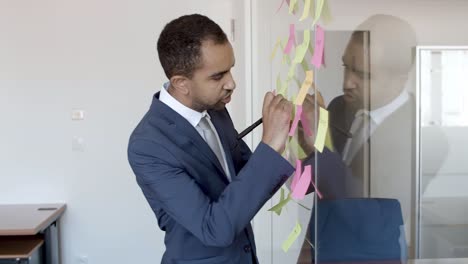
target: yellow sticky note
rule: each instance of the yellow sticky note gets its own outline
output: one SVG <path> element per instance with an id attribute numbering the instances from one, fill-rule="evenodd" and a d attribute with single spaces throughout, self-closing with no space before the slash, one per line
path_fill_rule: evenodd
<path id="1" fill-rule="evenodd" d="M 315 4 L 311 4 L 310 7 L 310 15 L 312 18 L 313 20 L 315 16 L 315 14 L 314 16 L 315 12 Z"/>
<path id="2" fill-rule="evenodd" d="M 290 1 L 289 10 L 289 14 L 292 14 L 294 11 L 297 1 L 298 0 L 292 0 Z"/>
<path id="3" fill-rule="evenodd" d="M 280 202 L 268 210 L 268 211 L 272 211 L 276 213 L 278 215 L 280 215 L 283 207 L 291 200 L 291 196 L 290 193 L 286 199 L 285 198 L 285 192 L 283 188 L 281 188 L 280 201 Z"/>
<path id="4" fill-rule="evenodd" d="M 299 144 L 296 138 L 297 137 L 292 137 L 289 144 L 289 150 L 295 154 L 298 160 L 299 159 L 303 159 L 307 157 L 306 153 L 305 152 L 301 146 Z"/>
<path id="5" fill-rule="evenodd" d="M 276 93 L 277 95 L 281 94 L 284 98 L 287 98 L 288 92 L 288 83 L 286 82 L 283 83 L 281 80 L 280 75 L 278 74 L 276 82 Z"/>
<path id="6" fill-rule="evenodd" d="M 275 44 L 272 52 L 270 58 L 270 60 L 273 60 L 276 54 L 278 48 L 281 42 L 281 38 L 279 36 Z"/>
<path id="7" fill-rule="evenodd" d="M 319 117 L 319 121 L 316 138 L 315 140 L 314 147 L 320 152 L 322 152 L 324 147 L 327 132 L 328 128 L 328 119 L 329 121 L 328 115 L 328 111 L 325 109 L 320 107 Z"/>
<path id="8" fill-rule="evenodd" d="M 317 0 L 317 6 L 315 12 L 315 17 L 313 23 L 313 24 L 317 24 L 315 23 L 320 19 L 324 4 L 324 1 L 326 0 Z"/>
<path id="9" fill-rule="evenodd" d="M 300 234 L 302 229 L 300 224 L 297 221 L 296 225 L 286 240 L 283 242 L 282 247 L 283 250 L 286 254 L 293 243 L 294 243 Z"/>
<path id="10" fill-rule="evenodd" d="M 328 23 L 332 21 L 331 13 L 330 10 L 328 2 L 328 0 L 324 0 L 324 2 L 322 12 L 322 18 L 323 22 Z"/>
<path id="11" fill-rule="evenodd" d="M 299 92 L 295 102 L 296 105 L 302 105 L 303 102 L 309 89 L 313 82 L 314 75 L 312 70 L 306 72 L 306 79 L 305 79 Z"/>
<path id="12" fill-rule="evenodd" d="M 293 79 L 293 78 L 295 74 L 295 69 L 297 64 L 293 62 L 290 66 L 290 67 L 288 71 L 287 80 L 289 80 Z"/>
<path id="13" fill-rule="evenodd" d="M 295 63 L 302 63 L 303 60 L 308 49 L 310 42 L 310 32 L 309 30 L 305 30 L 303 39 L 304 39 L 302 44 L 296 47 L 294 62 Z"/>
<path id="14" fill-rule="evenodd" d="M 325 142 L 325 147 L 327 147 L 330 151 L 334 152 L 334 148 L 333 143 L 330 132 L 330 130 L 327 130 L 327 132 Z"/>
<path id="15" fill-rule="evenodd" d="M 301 21 L 307 18 L 309 15 L 310 8 L 311 4 L 311 0 L 305 0 L 303 12 L 301 18 L 299 20 Z"/>

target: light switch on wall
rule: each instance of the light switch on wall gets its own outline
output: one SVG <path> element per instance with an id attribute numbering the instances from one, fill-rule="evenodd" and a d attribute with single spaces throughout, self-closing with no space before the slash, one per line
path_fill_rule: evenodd
<path id="1" fill-rule="evenodd" d="M 82 109 L 72 109 L 72 120 L 84 120 L 85 111 Z"/>

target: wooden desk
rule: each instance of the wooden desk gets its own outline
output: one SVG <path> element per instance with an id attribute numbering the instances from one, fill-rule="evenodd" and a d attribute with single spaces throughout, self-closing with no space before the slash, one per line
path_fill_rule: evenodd
<path id="1" fill-rule="evenodd" d="M 43 262 L 49 264 L 61 264 L 60 257 L 59 224 L 58 220 L 64 212 L 66 204 L 17 204 L 13 205 L 0 204 L 0 242 L 8 243 L 12 247 L 6 250 L 6 245 L 0 253 L 4 257 L 22 257 L 15 250 L 27 251 L 26 249 L 35 250 L 34 243 L 37 247 L 41 245 L 40 240 L 43 239 Z"/>

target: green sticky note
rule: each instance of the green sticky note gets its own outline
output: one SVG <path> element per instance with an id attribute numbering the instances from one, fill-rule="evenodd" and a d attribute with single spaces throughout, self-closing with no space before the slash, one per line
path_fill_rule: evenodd
<path id="1" fill-rule="evenodd" d="M 314 146 L 319 152 L 322 152 L 324 147 L 327 132 L 328 128 L 328 111 L 325 109 L 320 107 L 320 111 L 319 113 L 320 115 L 319 120 L 318 129 L 315 141 Z"/>
<path id="2" fill-rule="evenodd" d="M 311 0 L 305 0 L 304 5 L 304 7 L 302 15 L 300 19 L 298 20 L 302 21 L 308 17 L 309 15 L 310 8 L 311 4 Z"/>
<path id="3" fill-rule="evenodd" d="M 310 44 L 310 31 L 305 29 L 303 39 L 303 43 L 296 47 L 294 62 L 295 63 L 302 63 L 303 60 Z"/>
<path id="4" fill-rule="evenodd" d="M 290 66 L 289 70 L 288 71 L 287 79 L 289 80 L 293 79 L 294 75 L 295 75 L 295 71 L 296 67 L 297 64 L 293 62 Z"/>
<path id="5" fill-rule="evenodd" d="M 285 64 L 289 65 L 291 64 L 291 60 L 288 54 L 284 53 L 283 52 L 282 62 L 283 66 Z M 284 45 L 282 40 L 280 43 L 281 50 L 284 50 L 285 46 L 284 48 Z"/>
<path id="6" fill-rule="evenodd" d="M 332 139 L 330 134 L 330 130 L 327 130 L 326 138 L 325 141 L 325 145 L 330 151 L 334 152 L 334 148 Z"/>
<path id="7" fill-rule="evenodd" d="M 292 14 L 294 12 L 297 1 L 298 0 L 292 0 L 290 1 L 289 10 L 289 14 Z"/>
<path id="8" fill-rule="evenodd" d="M 307 157 L 307 156 L 303 149 L 299 144 L 296 138 L 297 137 L 292 137 L 290 141 L 289 147 L 290 151 L 291 151 L 296 155 L 297 159 L 303 159 Z"/>
<path id="9" fill-rule="evenodd" d="M 289 193 L 288 196 L 285 200 L 285 193 L 284 188 L 281 188 L 280 201 L 280 202 L 268 210 L 268 211 L 272 211 L 276 213 L 278 215 L 280 215 L 283 207 L 291 200 L 291 196 Z"/>
<path id="10" fill-rule="evenodd" d="M 326 0 L 317 0 L 317 7 L 315 11 L 315 17 L 313 23 L 314 26 L 319 19 L 320 19 L 324 4 L 324 1 Z"/>
<path id="11" fill-rule="evenodd" d="M 302 67 L 304 72 L 305 72 L 309 71 L 309 67 L 307 61 L 305 60 L 303 60 L 301 64 Z"/>
<path id="12" fill-rule="evenodd" d="M 324 23 L 328 23 L 332 21 L 332 18 L 329 6 L 328 0 L 324 0 L 324 2 L 322 12 L 322 19 Z"/>
<path id="13" fill-rule="evenodd" d="M 300 234 L 302 229 L 300 224 L 297 222 L 296 221 L 296 225 L 286 240 L 283 242 L 282 247 L 283 250 L 286 254 L 293 243 L 294 243 Z"/>

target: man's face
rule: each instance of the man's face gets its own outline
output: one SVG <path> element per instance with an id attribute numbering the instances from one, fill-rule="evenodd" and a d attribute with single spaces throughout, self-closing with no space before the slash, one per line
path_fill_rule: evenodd
<path id="1" fill-rule="evenodd" d="M 368 105 L 368 101 L 370 89 L 369 56 L 365 52 L 362 42 L 352 37 L 346 48 L 345 52 L 342 58 L 343 62 L 344 72 L 343 90 L 344 96 L 344 100 L 352 106 L 358 108 L 363 108 Z"/>
<path id="2" fill-rule="evenodd" d="M 227 42 L 223 44 L 215 44 L 210 40 L 202 41 L 201 54 L 201 61 L 199 67 L 194 71 L 193 76 L 190 80 L 190 95 L 192 102 L 192 108 L 198 111 L 210 110 L 211 109 L 219 110 L 224 108 L 226 104 L 230 102 L 232 94 L 236 86 L 236 85 L 231 73 L 231 69 L 234 65 L 235 61 L 233 50 L 231 44 Z"/>
<path id="3" fill-rule="evenodd" d="M 356 37 L 352 37 L 348 44 L 342 59 L 344 68 L 343 92 L 345 101 L 352 107 L 356 109 L 376 109 L 389 103 L 400 94 L 407 80 L 407 73 L 404 69 L 394 70 L 389 69 L 388 65 L 394 60 L 391 56 L 387 55 L 381 46 L 375 45 L 372 47 L 364 47 L 362 39 Z"/>

